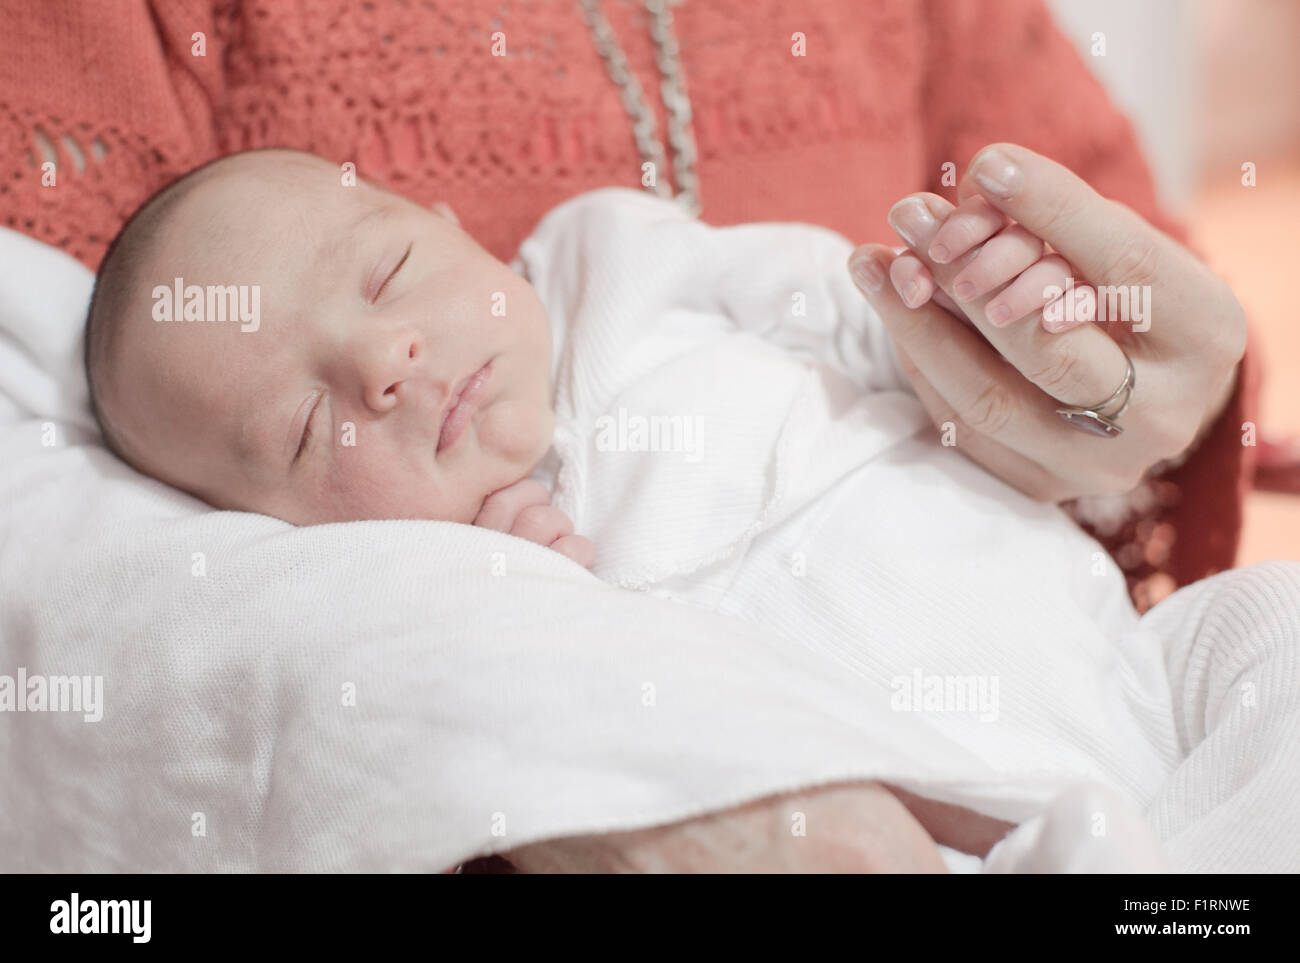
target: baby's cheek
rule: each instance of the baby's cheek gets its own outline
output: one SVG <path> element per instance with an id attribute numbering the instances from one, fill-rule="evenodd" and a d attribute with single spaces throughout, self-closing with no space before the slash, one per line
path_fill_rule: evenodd
<path id="1" fill-rule="evenodd" d="M 356 447 L 343 451 L 333 464 L 325 483 L 334 521 L 378 519 L 413 518 L 458 521 L 469 509 L 468 502 L 454 485 L 443 489 L 431 483 L 429 461 L 382 453 L 359 443 Z"/>
<path id="2" fill-rule="evenodd" d="M 549 405 L 531 400 L 510 398 L 500 400 L 486 411 L 478 427 L 479 446 L 482 453 L 519 469 L 522 477 L 529 473 L 550 446 L 555 424 L 555 416 Z"/>
<path id="3" fill-rule="evenodd" d="M 523 349 L 527 358 L 550 359 L 552 334 L 550 321 L 542 304 L 534 289 L 524 279 L 514 276 L 512 292 L 509 296 L 511 305 L 508 317 L 501 319 L 508 323 L 502 332 L 515 342 L 516 350 Z"/>

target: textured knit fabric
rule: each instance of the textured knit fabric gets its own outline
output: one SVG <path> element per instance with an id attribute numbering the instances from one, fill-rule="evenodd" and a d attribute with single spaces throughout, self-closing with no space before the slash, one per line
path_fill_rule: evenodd
<path id="1" fill-rule="evenodd" d="M 611 587 L 552 550 L 481 527 L 411 520 L 296 527 L 256 514 L 216 511 L 110 457 L 90 419 L 79 363 L 79 326 L 92 279 L 81 264 L 21 235 L 0 229 L 0 450 L 0 674 L 103 676 L 99 722 L 75 712 L 4 712 L 0 724 L 0 871 L 430 871 L 541 839 L 675 822 L 777 793 L 843 780 L 876 778 L 1010 822 L 1035 818 L 1079 775 L 1106 782 L 1142 804 L 1154 795 L 1162 828 L 1191 866 L 1296 869 L 1297 563 L 1228 572 L 1164 601 L 1135 626 L 1115 567 L 1052 507 L 1031 503 L 928 436 L 906 439 L 899 465 L 909 498 L 879 507 L 816 499 L 820 518 L 790 517 L 758 536 L 749 568 L 712 610 Z M 906 640 L 927 673 L 948 665 L 1002 675 L 996 721 L 952 711 L 899 711 L 875 684 Z M 819 544 L 800 579 L 789 566 L 799 525 L 811 521 Z M 713 285 L 733 308 L 751 314 L 757 284 Z M 967 579 L 924 577 L 957 553 L 978 560 Z M 807 284 L 809 312 L 794 340 L 828 317 Z M 883 387 L 890 379 L 845 352 L 846 368 Z M 993 608 L 989 600 L 1041 582 L 1048 589 Z M 864 482 L 889 471 L 887 451 L 864 467 Z M 793 495 L 820 467 L 795 464 Z M 1003 653 L 1029 640 L 1033 651 L 1016 661 Z M 748 224 L 734 233 L 751 237 L 772 229 Z M 811 239 L 816 228 L 784 226 Z"/>
<path id="2" fill-rule="evenodd" d="M 41 4 L 0 0 L 0 222 L 62 248 L 93 268 L 116 229 L 136 206 L 168 180 L 215 156 L 247 147 L 286 146 L 309 149 L 420 201 L 446 200 L 488 250 L 505 260 L 546 209 L 582 190 L 605 185 L 638 185 L 641 172 L 629 118 L 573 2 L 280 3 L 269 0 L 102 0 Z M 983 144 L 1004 139 L 1044 152 L 1181 240 L 1183 231 L 1160 213 L 1130 125 L 1115 109 L 1038 0 L 825 0 L 791 5 L 781 0 L 694 0 L 672 7 L 692 103 L 705 219 L 717 225 L 756 220 L 801 220 L 828 226 L 859 242 L 893 240 L 884 215 L 896 198 L 922 188 L 954 196 L 940 181 L 943 164 L 962 168 Z M 1139 606 L 1233 562 L 1253 450 L 1239 444 L 1239 426 L 1255 411 L 1255 375 L 1251 370 L 1215 430 L 1183 467 L 1145 490 L 1142 513 L 1110 523 L 1106 544 L 1126 569 Z M 646 11 L 629 0 L 603 5 L 655 112 L 661 135 L 666 123 Z M 40 161 L 56 161 L 56 186 L 42 187 Z M 808 55 L 791 55 L 800 33 Z"/>
<path id="3" fill-rule="evenodd" d="M 1124 869 L 1127 852 L 1164 839 L 1168 866 L 1180 870 L 1294 871 L 1300 864 L 1300 648 L 1300 564 L 1253 566 L 1188 587 L 1138 619 L 1117 566 L 1058 509 L 1033 501 L 940 442 L 898 365 L 883 324 L 841 270 L 853 244 L 830 231 L 802 224 L 703 225 L 666 202 L 616 187 L 583 195 L 555 209 L 520 248 L 521 264 L 558 327 L 556 343 L 556 442 L 542 469 L 555 501 L 597 545 L 593 573 L 608 582 L 729 616 L 776 633 L 818 662 L 833 664 L 862 698 L 916 718 L 915 746 L 922 755 L 935 736 L 981 762 L 989 786 L 1055 779 L 1063 796 L 1047 810 L 1054 872 L 1084 865 Z M 1108 852 L 1093 844 L 1090 804 L 1109 818 Z M 1079 783 L 1111 787 L 1118 795 L 1071 795 Z"/>
<path id="4" fill-rule="evenodd" d="M 757 536 L 820 497 L 843 477 L 913 434 L 938 437 L 901 369 L 885 326 L 843 269 L 853 245 L 841 235 L 816 225 L 774 223 L 714 227 L 690 218 L 679 206 L 629 188 L 604 188 L 572 199 L 548 214 L 521 247 L 518 262 L 555 325 L 553 372 L 556 424 L 553 446 L 536 473 L 560 508 L 595 545 L 594 575 L 615 585 L 713 606 Z"/>
<path id="5" fill-rule="evenodd" d="M 1300 865 L 1300 664 L 1300 563 L 1271 561 L 1232 571 L 1187 587 L 1147 614 L 1143 622 L 1164 639 L 1167 671 L 1177 697 L 1174 707 L 1182 763 L 1148 810 L 1148 818 L 1165 842 L 1165 853 L 1179 870 L 1201 872 L 1296 872 Z"/>

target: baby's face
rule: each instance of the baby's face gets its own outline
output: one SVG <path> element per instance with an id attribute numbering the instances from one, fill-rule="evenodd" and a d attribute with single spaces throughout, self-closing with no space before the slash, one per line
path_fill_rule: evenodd
<path id="1" fill-rule="evenodd" d="M 158 286 L 259 285 L 258 323 L 152 320 L 150 301 L 124 322 L 120 352 L 104 383 L 104 395 L 126 446 L 146 471 L 221 508 L 260 512 L 298 524 L 377 518 L 423 518 L 471 523 L 487 495 L 528 475 L 550 445 L 555 420 L 550 405 L 551 339 L 546 315 L 530 284 L 479 246 L 450 219 L 370 185 L 343 186 L 339 168 L 307 155 L 263 151 L 233 158 L 185 197 L 171 215 L 144 273 L 145 298 Z"/>

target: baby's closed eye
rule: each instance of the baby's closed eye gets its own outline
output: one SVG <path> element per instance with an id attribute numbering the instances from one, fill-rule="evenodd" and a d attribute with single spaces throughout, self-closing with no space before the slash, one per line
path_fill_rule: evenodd
<path id="1" fill-rule="evenodd" d="M 381 264 L 372 274 L 366 285 L 366 300 L 372 304 L 377 302 L 392 281 L 406 264 L 413 249 L 413 242 L 410 242 L 394 263 L 391 258 Z"/>

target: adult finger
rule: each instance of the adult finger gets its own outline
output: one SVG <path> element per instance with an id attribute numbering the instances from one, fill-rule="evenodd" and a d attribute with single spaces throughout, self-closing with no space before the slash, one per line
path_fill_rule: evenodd
<path id="1" fill-rule="evenodd" d="M 954 299 L 988 341 L 1027 379 L 1053 399 L 1068 405 L 1094 404 L 1110 395 L 1121 382 L 1128 366 L 1123 353 L 1113 339 L 1089 324 L 1058 334 L 1049 334 L 1037 323 L 1012 323 L 1000 328 L 989 321 L 984 309 L 997 293 L 966 301 L 952 290 L 953 279 L 964 267 L 971 254 L 945 266 L 927 262 L 927 256 L 916 252 L 925 250 L 951 208 L 950 203 L 934 194 L 921 193 L 902 198 L 889 212 L 890 222 L 930 271 L 936 283 Z"/>
<path id="2" fill-rule="evenodd" d="M 915 255 L 904 253 L 895 258 L 889 269 L 890 280 L 903 302 L 910 308 L 917 308 L 932 296 L 936 288 L 928 270 Z"/>
<path id="3" fill-rule="evenodd" d="M 857 248 L 850 257 L 850 273 L 878 313 L 899 350 L 907 354 L 931 385 L 942 386 L 941 394 L 967 426 L 1053 471 L 1078 457 L 1078 442 L 1073 432 L 1065 431 L 1055 412 L 1055 404 L 1018 372 L 1007 368 L 995 349 L 975 332 L 932 301 L 910 310 L 884 278 L 894 253 L 882 245 L 868 244 Z M 862 259 L 873 261 L 874 269 L 865 273 L 854 267 Z M 1050 336 L 1040 332 L 1044 338 L 1064 339 L 1071 335 Z"/>
<path id="4" fill-rule="evenodd" d="M 1060 502 L 1076 496 L 1079 492 L 1069 489 L 1065 481 L 1035 461 L 972 429 L 955 409 L 931 383 L 902 349 L 897 349 L 901 367 L 930 418 L 942 434 L 951 431 L 952 444 L 973 460 L 1023 492 L 1040 501 Z"/>
<path id="5" fill-rule="evenodd" d="M 1000 143 L 986 146 L 974 156 L 962 184 L 980 193 L 990 204 L 1059 251 L 1091 284 L 1148 287 L 1152 303 L 1165 318 L 1178 319 L 1176 324 L 1152 324 L 1149 335 L 1154 343 L 1178 343 L 1182 349 L 1191 341 L 1218 336 L 1216 312 L 1204 311 L 1203 293 L 1213 276 L 1196 258 L 1125 205 L 1104 198 L 1068 168 L 1016 144 Z"/>
<path id="6" fill-rule="evenodd" d="M 917 258 L 905 248 L 894 260 L 889 270 L 889 277 L 901 299 L 911 307 L 916 307 L 932 298 L 955 317 L 967 324 L 971 323 L 964 313 L 946 293 L 936 285 L 929 271 Z M 910 285 L 915 281 L 919 287 L 913 290 Z"/>
<path id="7" fill-rule="evenodd" d="M 946 310 L 955 318 L 965 325 L 972 326 L 974 325 L 962 310 L 942 288 L 936 286 L 932 295 L 932 300 Z"/>

